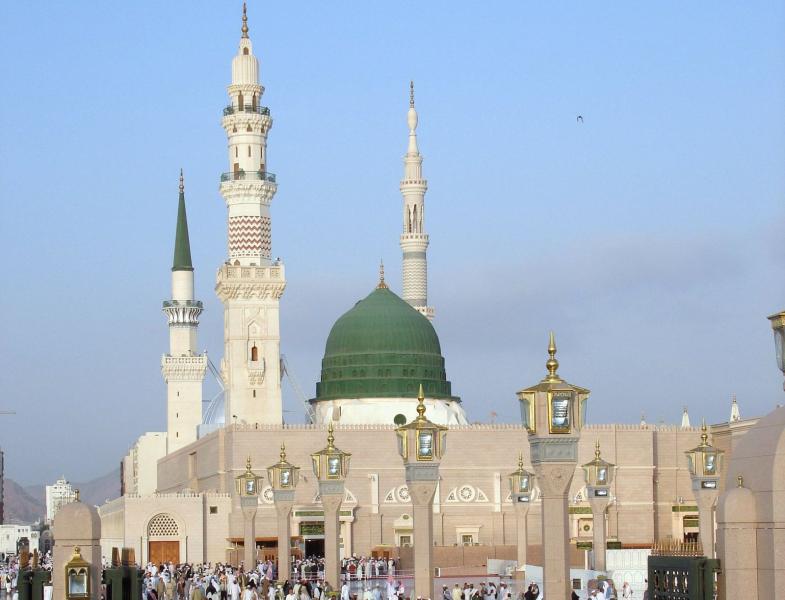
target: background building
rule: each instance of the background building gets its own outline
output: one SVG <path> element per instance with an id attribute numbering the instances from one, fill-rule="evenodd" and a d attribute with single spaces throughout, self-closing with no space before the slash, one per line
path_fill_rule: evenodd
<path id="1" fill-rule="evenodd" d="M 0 448 L 0 525 L 4 524 L 4 454 L 2 448 Z"/>
<path id="2" fill-rule="evenodd" d="M 122 487 L 123 493 L 144 495 L 154 493 L 157 488 L 157 470 L 156 466 L 159 459 L 166 455 L 167 449 L 167 434 L 163 432 L 148 432 L 139 437 L 137 441 L 131 448 L 123 461 L 122 474 Z"/>
<path id="3" fill-rule="evenodd" d="M 77 492 L 63 475 L 62 478 L 58 479 L 55 484 L 46 486 L 46 521 L 51 524 L 56 514 L 61 507 L 76 500 L 77 496 Z"/>

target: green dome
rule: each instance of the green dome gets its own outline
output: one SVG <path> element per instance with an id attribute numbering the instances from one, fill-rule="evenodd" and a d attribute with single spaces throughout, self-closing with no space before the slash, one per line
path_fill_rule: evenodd
<path id="1" fill-rule="evenodd" d="M 431 322 L 385 286 L 380 286 L 337 320 L 329 334 L 322 363 L 321 380 L 317 385 L 315 401 L 352 398 L 397 397 L 416 397 L 421 383 L 427 397 L 454 400 L 459 400 L 451 395 L 451 384 L 447 380 L 439 340 Z"/>

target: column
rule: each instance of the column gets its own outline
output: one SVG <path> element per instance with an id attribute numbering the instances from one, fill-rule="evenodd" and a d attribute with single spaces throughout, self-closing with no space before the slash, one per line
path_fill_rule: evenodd
<path id="1" fill-rule="evenodd" d="M 592 568 L 597 571 L 606 571 L 606 552 L 607 546 L 606 523 L 605 515 L 609 500 L 606 498 L 590 498 L 589 501 L 591 505 L 593 520 Z"/>
<path id="2" fill-rule="evenodd" d="M 715 535 L 713 510 L 718 494 L 717 489 L 701 489 L 699 490 L 694 490 L 694 494 L 699 513 L 699 534 L 704 556 L 712 559 L 715 555 L 714 550 L 714 543 Z"/>
<path id="3" fill-rule="evenodd" d="M 529 509 L 529 502 L 514 502 L 515 509 L 517 532 L 517 559 L 518 565 L 515 575 L 515 579 L 521 581 L 525 580 L 525 567 L 527 559 L 528 534 L 527 527 L 527 520 Z"/>
<path id="4" fill-rule="evenodd" d="M 325 556 L 325 580 L 336 590 L 340 592 L 341 583 L 340 564 L 340 528 L 339 517 L 340 507 L 343 499 L 343 495 L 322 494 L 321 498 L 324 514 Z"/>
<path id="5" fill-rule="evenodd" d="M 568 548 L 570 536 L 568 518 L 568 491 L 574 472 L 574 465 L 564 465 L 541 463 L 535 463 L 534 467 L 542 496 L 542 525 L 544 598 L 568 598 L 571 592 L 569 572 L 569 552 Z"/>
<path id="6" fill-rule="evenodd" d="M 277 517 L 278 561 L 278 579 L 282 581 L 290 579 L 291 569 L 291 515 L 294 497 L 294 491 L 288 492 L 274 491 L 274 498 Z M 290 496 L 292 498 L 284 497 L 280 497 L 284 495 Z"/>
<path id="7" fill-rule="evenodd" d="M 258 497 L 254 496 L 240 498 L 241 508 L 244 519 L 244 564 L 246 573 L 256 568 L 256 551 L 255 518 L 258 508 Z"/>
<path id="8" fill-rule="evenodd" d="M 407 481 L 413 512 L 414 556 L 414 596 L 425 598 L 433 598 L 433 570 L 432 566 L 433 544 L 433 502 L 437 481 Z"/>

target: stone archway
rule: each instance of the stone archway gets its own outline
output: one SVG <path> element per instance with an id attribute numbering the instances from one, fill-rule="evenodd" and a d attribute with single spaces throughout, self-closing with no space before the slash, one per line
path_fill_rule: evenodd
<path id="1" fill-rule="evenodd" d="M 159 513 L 150 519 L 147 528 L 148 551 L 147 555 L 149 562 L 156 564 L 168 563 L 179 564 L 180 560 L 180 541 L 181 533 L 180 528 L 175 518 L 166 513 Z"/>

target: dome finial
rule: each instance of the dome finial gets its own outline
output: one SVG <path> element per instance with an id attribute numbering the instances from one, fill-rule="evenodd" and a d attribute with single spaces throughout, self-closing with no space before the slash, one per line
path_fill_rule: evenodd
<path id="1" fill-rule="evenodd" d="M 248 31 L 249 31 L 247 23 L 247 9 L 246 2 L 243 2 L 243 6 L 242 27 L 241 32 L 242 30 L 242 38 L 248 38 Z"/>
<path id="2" fill-rule="evenodd" d="M 184 193 L 184 181 L 183 170 L 181 167 L 180 171 L 179 184 L 179 191 L 181 194 Z"/>
<path id="3" fill-rule="evenodd" d="M 554 333 L 550 331 L 548 350 L 549 358 L 545 365 L 548 371 L 547 380 L 554 381 L 559 379 L 557 372 L 559 365 L 558 361 L 555 357 L 557 350 Z"/>
<path id="4" fill-rule="evenodd" d="M 410 108 L 414 108 L 415 104 L 414 95 L 414 85 L 413 81 L 414 80 L 410 81 Z"/>
<path id="5" fill-rule="evenodd" d="M 419 386 L 418 397 L 418 402 L 417 411 L 418 415 L 417 420 L 424 420 L 425 416 L 426 408 L 424 404 L 424 395 L 423 386 L 421 382 Z"/>
<path id="6" fill-rule="evenodd" d="M 740 473 L 737 477 L 737 487 L 743 487 L 743 477 Z"/>
<path id="7" fill-rule="evenodd" d="M 379 273 L 379 282 L 376 289 L 389 289 L 385 281 L 385 277 L 383 260 L 380 260 Z"/>

